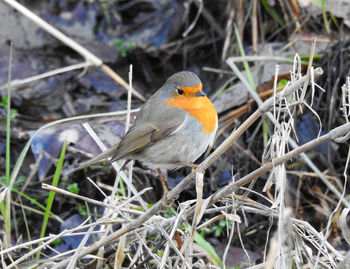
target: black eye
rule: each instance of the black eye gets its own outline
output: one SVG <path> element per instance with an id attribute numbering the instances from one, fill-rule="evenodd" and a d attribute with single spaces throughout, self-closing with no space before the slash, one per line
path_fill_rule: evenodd
<path id="1" fill-rule="evenodd" d="M 184 93 L 184 91 L 182 89 L 178 88 L 177 87 L 176 91 L 178 95 L 183 95 Z"/>

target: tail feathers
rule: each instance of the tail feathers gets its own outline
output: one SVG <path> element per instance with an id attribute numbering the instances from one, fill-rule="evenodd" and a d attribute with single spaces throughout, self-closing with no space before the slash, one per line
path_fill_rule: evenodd
<path id="1" fill-rule="evenodd" d="M 116 147 L 112 147 L 112 148 L 105 151 L 101 153 L 95 157 L 81 164 L 79 167 L 68 172 L 68 174 L 71 174 L 77 171 L 90 166 L 93 165 L 97 164 L 101 162 L 107 158 L 108 157 L 110 157 L 114 155 L 117 149 Z"/>

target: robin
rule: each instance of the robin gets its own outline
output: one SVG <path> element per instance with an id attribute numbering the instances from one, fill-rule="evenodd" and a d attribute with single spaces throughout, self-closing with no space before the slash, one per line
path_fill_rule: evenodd
<path id="1" fill-rule="evenodd" d="M 83 164 L 77 170 L 99 162 L 107 157 L 111 157 L 109 164 L 118 160 L 138 160 L 151 169 L 169 169 L 173 170 L 185 166 L 189 166 L 194 167 L 193 162 L 201 156 L 208 146 L 213 144 L 214 139 L 218 125 L 218 118 L 217 113 L 212 103 L 203 91 L 201 81 L 197 75 L 191 72 L 184 71 L 176 73 L 169 77 L 163 86 L 149 98 L 138 113 L 133 125 L 117 145 L 99 155 Z M 161 175 L 163 189 L 165 185 L 164 180 Z"/>

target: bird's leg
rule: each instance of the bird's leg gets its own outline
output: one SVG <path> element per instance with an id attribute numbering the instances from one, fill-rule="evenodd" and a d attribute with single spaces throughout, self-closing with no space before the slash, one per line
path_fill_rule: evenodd
<path id="1" fill-rule="evenodd" d="M 157 171 L 161 181 L 163 190 L 163 197 L 162 199 L 164 204 L 166 204 L 168 191 L 166 184 L 166 180 L 164 175 L 163 174 L 160 169 L 157 169 Z"/>

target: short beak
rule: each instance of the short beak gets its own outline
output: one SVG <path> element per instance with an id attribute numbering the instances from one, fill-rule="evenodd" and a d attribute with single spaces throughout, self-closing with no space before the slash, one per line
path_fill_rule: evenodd
<path id="1" fill-rule="evenodd" d="M 206 95 L 203 91 L 199 91 L 199 90 L 195 92 L 194 95 L 195 96 L 199 97 L 206 96 Z"/>

